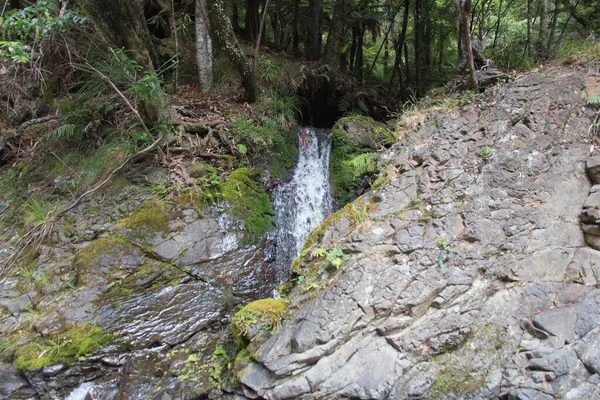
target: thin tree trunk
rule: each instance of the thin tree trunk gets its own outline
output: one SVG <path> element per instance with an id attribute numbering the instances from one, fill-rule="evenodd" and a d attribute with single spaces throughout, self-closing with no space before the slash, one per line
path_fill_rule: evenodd
<path id="1" fill-rule="evenodd" d="M 259 50 L 265 24 L 265 20 L 269 3 L 269 0 L 267 0 L 264 6 L 260 24 L 259 33 L 257 38 L 256 43 L 254 54 L 253 67 L 253 72 L 255 77 L 258 78 L 258 64 Z"/>
<path id="2" fill-rule="evenodd" d="M 494 33 L 494 37 L 492 47 L 495 49 L 499 33 L 500 26 L 501 20 L 501 13 L 503 0 L 500 0 L 498 8 L 497 19 L 496 25 Z"/>
<path id="3" fill-rule="evenodd" d="M 471 0 L 453 0 L 453 10 L 455 21 L 455 26 L 458 26 L 457 44 L 459 42 L 459 53 L 462 51 L 466 58 L 466 66 L 469 78 L 469 87 L 474 90 L 478 85 L 476 74 L 471 43 L 469 24 L 469 20 Z"/>
<path id="4" fill-rule="evenodd" d="M 174 0 L 171 0 L 171 14 L 173 22 L 173 33 L 175 41 L 175 76 L 174 85 L 175 93 L 177 92 L 177 88 L 179 84 L 179 65 L 180 61 L 179 46 L 179 38 L 177 30 L 176 22 L 175 17 L 175 7 Z"/>
<path id="5" fill-rule="evenodd" d="M 195 9 L 196 46 L 196 56 L 198 65 L 200 89 L 209 91 L 213 88 L 212 67 L 212 41 L 209 32 L 209 28 L 208 17 L 205 0 L 196 0 Z"/>
<path id="6" fill-rule="evenodd" d="M 548 15 L 548 0 L 540 0 L 540 12 L 539 33 L 537 45 L 537 50 L 538 58 L 545 59 L 547 58 L 546 49 L 545 47 L 547 39 Z"/>
<path id="7" fill-rule="evenodd" d="M 408 25 L 409 14 L 410 10 L 410 0 L 405 0 L 404 3 L 403 19 L 401 31 L 397 46 L 396 53 L 394 68 L 390 84 L 391 88 L 395 86 L 395 76 L 397 76 L 399 81 L 400 86 L 402 86 L 402 76 L 400 67 L 402 55 L 403 47 L 405 47 L 406 34 Z M 408 63 L 408 58 L 406 58 L 406 63 Z"/>
<path id="8" fill-rule="evenodd" d="M 533 31 L 533 24 L 532 20 L 533 16 L 533 0 L 527 0 L 527 33 L 525 47 L 524 52 L 530 59 L 532 56 L 532 47 L 533 37 L 532 39 Z"/>
<path id="9" fill-rule="evenodd" d="M 300 56 L 300 51 L 299 46 L 300 42 L 299 29 L 298 27 L 299 23 L 299 6 L 300 0 L 294 0 L 294 9 L 293 28 L 292 51 L 295 56 Z"/>
<path id="10" fill-rule="evenodd" d="M 554 5 L 554 10 L 550 29 L 550 33 L 549 33 L 547 41 L 545 45 L 545 53 L 549 58 L 550 54 L 550 50 L 552 47 L 555 32 L 559 13 L 560 13 L 558 5 L 558 0 L 556 0 L 555 4 Z"/>
<path id="11" fill-rule="evenodd" d="M 309 0 L 309 23 L 307 27 L 306 46 L 306 59 L 311 60 L 318 60 L 320 57 L 320 48 L 321 26 L 320 22 L 321 12 L 321 0 Z"/>

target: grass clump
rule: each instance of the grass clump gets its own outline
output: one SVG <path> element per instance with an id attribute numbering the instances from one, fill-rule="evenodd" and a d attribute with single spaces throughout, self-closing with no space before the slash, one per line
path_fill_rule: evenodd
<path id="1" fill-rule="evenodd" d="M 240 218 L 244 222 L 247 233 L 247 239 L 251 240 L 255 240 L 269 230 L 272 226 L 272 221 L 273 209 L 268 195 L 263 186 L 254 180 L 252 172 L 247 168 L 240 168 L 233 171 L 229 177 L 221 184 L 221 194 L 223 199 L 230 203 L 231 207 L 230 211 L 233 216 Z"/>
<path id="2" fill-rule="evenodd" d="M 287 305 L 284 299 L 272 299 L 268 298 L 255 301 L 248 304 L 235 314 L 231 322 L 231 327 L 235 340 L 244 347 L 243 344 L 247 344 L 251 339 L 248 337 L 250 329 L 260 323 L 260 330 L 267 330 L 272 331 L 276 329 L 280 326 L 283 317 L 287 310 Z"/>
<path id="3" fill-rule="evenodd" d="M 169 224 L 169 217 L 166 210 L 166 205 L 164 202 L 153 200 L 148 200 L 141 205 L 137 210 L 133 211 L 130 215 L 119 222 L 119 225 L 130 229 L 140 235 L 146 235 L 157 232 L 162 233 L 164 238 L 170 231 Z"/>
<path id="4" fill-rule="evenodd" d="M 62 362 L 71 362 L 86 356 L 112 342 L 112 335 L 107 334 L 99 327 L 89 324 L 73 325 L 73 326 L 65 332 L 48 339 L 39 340 L 23 345 L 16 350 L 14 364 L 15 368 L 27 371 L 41 368 Z"/>

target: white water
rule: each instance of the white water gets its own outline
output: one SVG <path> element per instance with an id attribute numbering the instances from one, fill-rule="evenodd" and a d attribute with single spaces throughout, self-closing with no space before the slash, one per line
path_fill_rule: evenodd
<path id="1" fill-rule="evenodd" d="M 290 276 L 289 267 L 294 258 L 298 256 L 309 233 L 325 219 L 331 212 L 332 205 L 331 192 L 329 181 L 329 156 L 331 144 L 330 132 L 311 128 L 303 128 L 299 134 L 299 159 L 291 180 L 278 186 L 273 193 L 273 202 L 275 211 L 276 235 L 275 265 L 277 273 L 277 280 L 280 284 Z"/>

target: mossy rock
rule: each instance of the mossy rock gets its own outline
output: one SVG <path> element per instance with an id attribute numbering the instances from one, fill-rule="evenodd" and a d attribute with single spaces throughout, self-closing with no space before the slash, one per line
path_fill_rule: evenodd
<path id="1" fill-rule="evenodd" d="M 111 343 L 113 336 L 104 332 L 101 328 L 90 324 L 83 324 L 81 325 L 73 325 L 70 329 L 63 333 L 50 338 L 38 340 L 21 346 L 16 350 L 14 364 L 15 368 L 28 371 L 42 368 L 46 366 L 64 362 L 69 362 L 76 361 Z"/>
<path id="2" fill-rule="evenodd" d="M 337 121 L 335 128 L 337 130 L 343 130 L 346 136 L 361 146 L 376 149 L 381 146 L 389 145 L 395 142 L 395 134 L 389 130 L 385 124 L 376 121 L 369 117 L 363 116 L 354 116 L 352 117 L 344 117 Z"/>
<path id="3" fill-rule="evenodd" d="M 342 118 L 332 129 L 332 148 L 330 156 L 330 176 L 333 185 L 332 188 L 333 194 L 337 201 L 342 206 L 350 202 L 360 195 L 362 191 L 362 187 L 366 188 L 370 186 L 370 177 L 374 177 L 376 173 L 376 162 L 378 158 L 378 154 L 369 146 L 364 145 L 354 137 L 348 134 Z"/>
<path id="4" fill-rule="evenodd" d="M 298 145 L 298 138 L 295 131 L 287 131 L 282 134 L 282 140 L 274 144 L 269 155 L 268 167 L 269 171 L 274 178 L 282 178 L 288 171 L 292 169 L 297 161 L 299 152 Z"/>
<path id="5" fill-rule="evenodd" d="M 278 328 L 287 310 L 287 304 L 285 300 L 281 299 L 272 299 L 268 298 L 255 301 L 250 303 L 237 312 L 232 319 L 231 324 L 232 333 L 238 344 L 241 348 L 247 345 L 263 332 L 269 333 Z"/>
<path id="6" fill-rule="evenodd" d="M 169 222 L 169 216 L 167 212 L 167 204 L 164 202 L 156 200 L 148 200 L 141 205 L 137 210 L 133 211 L 130 215 L 119 222 L 118 225 L 124 227 L 141 236 L 147 236 L 156 233 L 161 233 L 162 237 L 166 237 L 170 231 Z"/>
<path id="7" fill-rule="evenodd" d="M 98 239 L 92 242 L 87 246 L 80 249 L 76 252 L 73 265 L 78 276 L 83 274 L 95 265 L 101 263 L 101 257 L 109 257 L 114 254 L 125 254 L 132 246 L 124 239 L 117 237 L 110 237 Z"/>
<path id="8" fill-rule="evenodd" d="M 253 173 L 247 168 L 240 168 L 233 171 L 227 179 L 221 185 L 221 194 L 223 199 L 227 201 L 231 205 L 230 212 L 233 216 L 240 218 L 245 224 L 247 241 L 253 241 L 257 239 L 273 227 L 272 216 L 274 213 L 269 197 L 262 184 L 256 182 L 253 178 Z"/>

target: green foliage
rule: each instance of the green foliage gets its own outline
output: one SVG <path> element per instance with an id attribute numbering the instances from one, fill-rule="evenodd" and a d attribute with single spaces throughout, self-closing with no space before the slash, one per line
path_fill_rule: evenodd
<path id="1" fill-rule="evenodd" d="M 289 127 L 297 122 L 297 118 L 301 116 L 300 98 L 294 95 L 282 93 L 278 91 L 274 91 L 268 96 L 262 99 L 262 106 L 264 108 L 274 121 L 276 121 L 280 128 L 284 129 Z"/>
<path id="2" fill-rule="evenodd" d="M 89 324 L 82 325 L 74 325 L 68 330 L 62 334 L 56 335 L 50 338 L 42 339 L 21 346 L 16 350 L 14 364 L 15 368 L 28 371 L 42 368 L 46 366 L 62 362 L 70 362 L 86 356 L 112 342 L 112 335 L 108 335 L 99 327 Z"/>
<path id="3" fill-rule="evenodd" d="M 24 204 L 24 212 L 23 221 L 27 227 L 43 226 L 53 222 L 56 215 L 60 212 L 61 208 L 59 203 L 53 203 L 47 200 L 43 200 L 32 199 Z"/>
<path id="4" fill-rule="evenodd" d="M 217 346 L 211 358 L 211 362 L 209 374 L 209 380 L 213 386 L 219 389 L 223 388 L 227 381 L 225 376 L 229 371 L 232 367 L 229 355 L 226 349 L 221 346 Z"/>
<path id="5" fill-rule="evenodd" d="M 74 124 L 67 123 L 62 125 L 56 129 L 47 134 L 50 139 L 59 141 L 62 140 L 67 141 L 71 140 L 75 138 L 80 139 L 83 134 L 83 130 L 78 126 Z"/>
<path id="6" fill-rule="evenodd" d="M 376 162 L 378 155 L 362 147 L 354 140 L 349 138 L 346 134 L 344 130 L 337 126 L 332 131 L 332 137 L 333 141 L 330 159 L 330 175 L 333 185 L 333 193 L 340 205 L 344 205 L 353 200 L 356 196 L 356 191 L 360 184 L 364 175 L 374 173 L 376 169 Z"/>
<path id="7" fill-rule="evenodd" d="M 454 254 L 451 244 L 449 244 L 443 239 L 439 239 L 438 242 L 438 247 L 440 250 L 437 261 L 438 265 L 439 268 L 443 268 L 444 264 L 444 261 L 448 258 L 452 257 Z"/>
<path id="8" fill-rule="evenodd" d="M 0 18 L 0 33 L 5 41 L 0 41 L 0 57 L 8 58 L 17 63 L 24 64 L 31 62 L 31 55 L 36 59 L 42 55 L 42 43 L 50 39 L 60 33 L 64 33 L 76 26 L 86 24 L 90 21 L 80 10 L 72 10 L 66 9 L 60 14 L 56 2 L 52 0 L 39 0 L 24 8 L 9 10 Z"/>
<path id="9" fill-rule="evenodd" d="M 487 162 L 488 161 L 492 158 L 493 154 L 494 153 L 493 148 L 488 145 L 486 145 L 482 147 L 478 153 L 479 157 L 483 160 Z"/>
<path id="10" fill-rule="evenodd" d="M 279 328 L 284 315 L 287 311 L 287 303 L 281 299 L 272 299 L 268 298 L 255 301 L 250 303 L 244 307 L 233 316 L 231 323 L 231 327 L 234 337 L 240 346 L 240 348 L 247 344 L 250 338 L 248 336 L 250 328 L 260 323 L 260 330 L 264 330 L 273 331 Z"/>
<path id="11" fill-rule="evenodd" d="M 340 268 L 343 262 L 342 259 L 343 255 L 344 255 L 342 250 L 338 248 L 336 248 L 328 252 L 326 259 L 330 264 L 331 266 L 335 267 L 336 271 Z"/>
<path id="12" fill-rule="evenodd" d="M 349 216 L 357 225 L 361 225 L 367 221 L 369 217 L 369 204 L 366 203 L 359 199 L 354 202 L 349 209 Z"/>
<path id="13" fill-rule="evenodd" d="M 261 184 L 253 180 L 253 173 L 247 168 L 239 168 L 232 172 L 225 182 L 221 183 L 221 190 L 222 198 L 231 205 L 230 211 L 232 215 L 239 218 L 244 221 L 245 227 L 247 232 L 246 239 L 252 241 L 257 239 L 272 228 L 272 221 L 271 216 L 273 212 L 272 206 L 268 195 Z"/>
<path id="14" fill-rule="evenodd" d="M 258 122 L 250 118 L 246 115 L 242 114 L 233 119 L 231 129 L 235 138 L 248 149 L 257 154 L 271 148 L 272 146 L 280 144 L 283 140 L 282 127 L 279 122 L 273 119 L 268 119 Z"/>
<path id="15" fill-rule="evenodd" d="M 597 96 L 588 96 L 586 99 L 587 106 L 588 105 L 600 105 L 600 96 L 596 95 Z"/>

